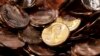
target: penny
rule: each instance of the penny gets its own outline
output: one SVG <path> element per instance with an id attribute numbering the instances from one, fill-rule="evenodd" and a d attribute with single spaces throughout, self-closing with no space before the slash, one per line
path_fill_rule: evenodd
<path id="1" fill-rule="evenodd" d="M 56 10 L 43 10 L 39 11 L 35 13 L 30 16 L 31 22 L 30 23 L 31 25 L 36 27 L 47 24 L 52 22 L 56 19 L 58 15 L 58 11 Z"/>
<path id="2" fill-rule="evenodd" d="M 81 19 L 71 18 L 72 19 L 68 18 L 64 18 L 58 17 L 56 21 L 56 22 L 60 22 L 63 23 L 68 26 L 69 30 L 72 31 L 76 29 L 77 29 L 81 22 Z"/>
<path id="3" fill-rule="evenodd" d="M 48 27 L 43 30 L 42 34 L 42 38 L 44 43 L 50 46 L 55 46 L 61 44 L 66 41 L 66 40 L 68 37 L 70 32 L 69 31 L 69 30 L 65 24 L 61 23 L 54 23 L 52 24 Z"/>
<path id="4" fill-rule="evenodd" d="M 5 24 L 10 27 L 13 28 L 22 28 L 27 26 L 29 22 L 30 21 L 28 16 L 25 12 L 18 8 L 18 7 L 7 4 L 3 6 L 1 10 L 1 15 L 2 19 L 1 19 L 4 23 Z"/>
<path id="5" fill-rule="evenodd" d="M 27 27 L 27 28 L 22 31 L 19 32 L 20 39 L 23 40 L 23 41 L 28 43 L 29 44 L 38 44 L 42 42 L 41 38 L 41 34 L 40 31 L 36 30 L 34 27 L 30 26 Z"/>

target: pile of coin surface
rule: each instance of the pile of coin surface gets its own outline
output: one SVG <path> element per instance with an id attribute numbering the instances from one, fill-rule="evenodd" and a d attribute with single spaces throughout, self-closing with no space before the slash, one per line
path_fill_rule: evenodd
<path id="1" fill-rule="evenodd" d="M 9 56 L 33 56 L 37 55 L 42 56 L 95 56 L 100 54 L 100 42 L 100 21 L 100 1 L 98 0 L 94 1 L 94 0 L 56 0 L 1 0 L 0 3 L 0 55 Z M 5 55 L 6 54 L 8 55 Z"/>

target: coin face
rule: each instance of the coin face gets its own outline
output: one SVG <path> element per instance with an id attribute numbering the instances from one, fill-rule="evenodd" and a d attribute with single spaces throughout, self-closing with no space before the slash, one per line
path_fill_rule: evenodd
<path id="1" fill-rule="evenodd" d="M 1 10 L 1 15 L 2 19 L 1 19 L 4 23 L 5 24 L 11 28 L 23 28 L 27 26 L 30 20 L 29 21 L 29 16 L 27 15 L 28 14 L 23 11 L 21 10 L 23 9 L 20 9 L 16 6 L 8 5 L 10 4 L 6 4 L 4 5 L 3 6 Z"/>
<path id="2" fill-rule="evenodd" d="M 58 11 L 56 10 L 43 10 L 39 11 L 30 16 L 31 20 L 30 24 L 33 26 L 37 27 L 38 26 L 44 25 L 52 22 L 56 19 L 58 15 Z"/>
<path id="3" fill-rule="evenodd" d="M 64 42 L 66 42 L 64 41 L 68 38 L 69 34 L 69 30 L 65 24 L 61 23 L 54 23 L 52 24 L 48 27 L 43 30 L 42 34 L 42 38 L 44 43 L 50 46 L 55 46 L 60 44 Z"/>
<path id="4" fill-rule="evenodd" d="M 28 26 L 28 27 L 21 32 L 21 30 L 19 33 L 20 39 L 23 40 L 23 41 L 28 43 L 29 44 L 38 44 L 42 42 L 41 38 L 41 34 L 39 30 L 37 30 L 33 27 L 32 26 Z"/>
<path id="5" fill-rule="evenodd" d="M 72 17 L 68 18 L 70 17 L 63 18 L 59 17 L 60 18 L 57 18 L 56 22 L 60 22 L 66 24 L 64 25 L 68 26 L 69 30 L 72 31 L 76 29 L 77 27 L 78 29 L 79 24 L 80 26 L 81 20 L 82 19 L 70 18 Z"/>

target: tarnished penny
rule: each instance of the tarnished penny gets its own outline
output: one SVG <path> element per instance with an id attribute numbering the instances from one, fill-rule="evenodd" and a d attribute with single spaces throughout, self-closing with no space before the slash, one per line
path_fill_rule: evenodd
<path id="1" fill-rule="evenodd" d="M 3 45 L 4 48 L 4 46 L 12 49 L 16 49 L 24 46 L 26 44 L 20 40 L 16 34 L 14 34 L 6 29 L 2 28 L 0 28 L 0 45 Z"/>
<path id="2" fill-rule="evenodd" d="M 57 17 L 58 15 L 58 11 L 56 10 L 41 10 L 35 13 L 30 16 L 31 22 L 30 24 L 33 26 L 37 27 L 43 25 L 53 22 Z"/>
<path id="3" fill-rule="evenodd" d="M 36 30 L 34 27 L 30 26 L 28 26 L 28 27 L 21 32 L 21 30 L 19 33 L 20 39 L 24 40 L 23 41 L 28 43 L 29 44 L 38 44 L 42 42 L 41 38 L 41 34 L 40 31 Z"/>
<path id="4" fill-rule="evenodd" d="M 18 7 L 7 4 L 5 6 L 4 4 L 1 10 L 1 14 L 2 20 L 4 23 L 5 24 L 10 27 L 13 28 L 22 28 L 27 26 L 29 22 L 29 18 L 27 14 L 25 12 L 18 8 Z"/>
<path id="5" fill-rule="evenodd" d="M 66 42 L 64 41 L 68 38 L 69 34 L 69 30 L 65 24 L 59 23 L 54 23 L 52 24 L 48 27 L 43 30 L 42 34 L 42 38 L 44 43 L 50 46 L 56 46 L 62 44 L 64 42 Z"/>
<path id="6" fill-rule="evenodd" d="M 77 19 L 72 17 L 70 17 L 66 18 L 68 17 L 64 18 L 58 17 L 56 21 L 56 22 L 60 22 L 63 23 L 68 26 L 69 30 L 72 31 L 76 29 L 77 29 L 81 22 L 81 19 Z"/>
<path id="7" fill-rule="evenodd" d="M 74 46 L 71 48 L 71 52 L 72 56 L 100 56 L 98 55 L 100 52 L 100 47 L 99 49 L 100 45 L 100 39 L 88 39 L 90 40 L 83 42 L 85 43 L 79 43 Z"/>

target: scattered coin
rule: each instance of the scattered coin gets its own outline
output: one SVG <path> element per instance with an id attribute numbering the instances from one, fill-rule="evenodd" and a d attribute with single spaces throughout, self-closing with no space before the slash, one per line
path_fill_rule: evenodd
<path id="1" fill-rule="evenodd" d="M 64 18 L 58 17 L 56 21 L 56 22 L 60 22 L 66 24 L 64 25 L 68 26 L 69 30 L 72 31 L 76 29 L 77 29 L 81 22 L 81 19 L 77 19 L 72 17 L 73 18 L 70 17 L 66 18 L 68 17 Z"/>
<path id="2" fill-rule="evenodd" d="M 48 27 L 43 30 L 42 34 L 42 38 L 44 43 L 50 46 L 55 46 L 60 44 L 64 42 L 65 42 L 65 41 L 68 37 L 70 32 L 69 31 L 69 30 L 65 24 L 61 23 L 54 23 L 52 24 Z"/>
<path id="3" fill-rule="evenodd" d="M 59 13 L 55 10 L 42 10 L 40 11 L 39 11 L 35 13 L 30 16 L 31 20 L 31 24 L 30 22 L 31 25 L 36 27 L 47 24 L 52 22 L 57 18 L 58 14 Z"/>
<path id="4" fill-rule="evenodd" d="M 7 4 L 5 4 L 4 6 L 3 4 L 1 11 L 1 15 L 2 19 L 1 19 L 4 23 L 5 24 L 10 27 L 13 28 L 22 28 L 27 26 L 29 22 L 29 18 L 27 14 L 25 12 L 18 8 L 18 7 Z"/>

